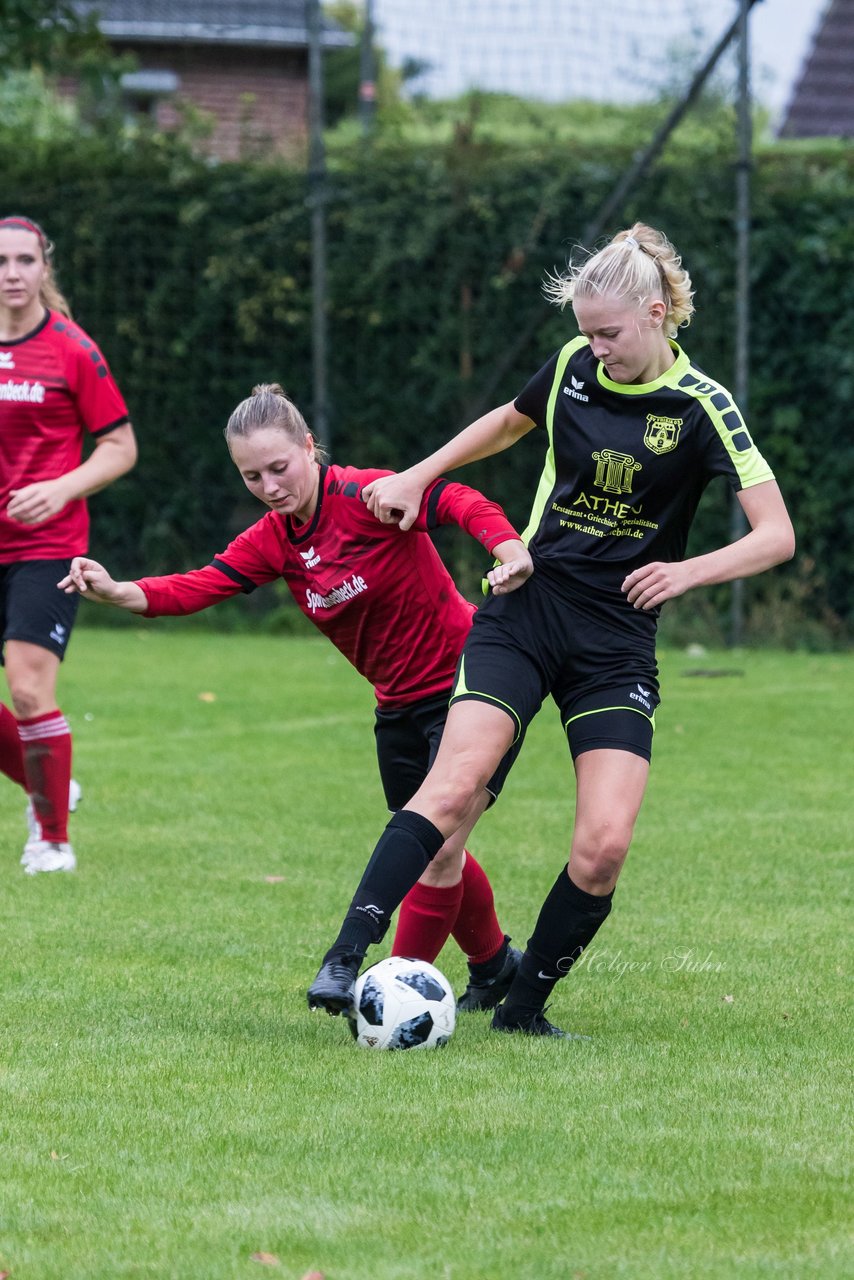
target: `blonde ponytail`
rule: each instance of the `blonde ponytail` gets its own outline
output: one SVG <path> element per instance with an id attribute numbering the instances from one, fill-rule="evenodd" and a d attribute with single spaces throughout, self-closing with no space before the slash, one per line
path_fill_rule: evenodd
<path id="1" fill-rule="evenodd" d="M 43 280 L 40 290 L 40 299 L 46 307 L 59 312 L 67 318 L 73 319 L 69 303 L 57 286 L 50 261 L 48 259 L 48 271 Z M 49 246 L 52 253 L 53 246 Z"/>
<path id="2" fill-rule="evenodd" d="M 577 298 L 612 296 L 629 300 L 639 307 L 651 299 L 661 299 L 667 308 L 662 328 L 667 337 L 675 337 L 679 328 L 689 324 L 694 311 L 691 281 L 674 246 L 663 233 L 639 221 L 629 229 L 618 232 L 608 244 L 579 264 L 571 262 L 566 274 L 549 275 L 544 285 L 544 296 L 562 308 Z"/>

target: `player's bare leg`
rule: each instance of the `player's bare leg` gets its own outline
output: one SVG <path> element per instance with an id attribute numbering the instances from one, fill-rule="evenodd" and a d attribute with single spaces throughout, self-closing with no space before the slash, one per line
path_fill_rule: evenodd
<path id="1" fill-rule="evenodd" d="M 610 912 L 613 892 L 626 858 L 647 782 L 649 765 L 645 759 L 628 751 L 597 749 L 580 754 L 575 762 L 577 785 L 576 817 L 568 865 L 559 874 L 544 903 L 518 971 L 503 1005 L 496 1012 L 492 1026 L 497 1030 L 549 1036 L 566 1036 L 544 1017 L 546 1002 L 557 982 L 569 972 Z"/>

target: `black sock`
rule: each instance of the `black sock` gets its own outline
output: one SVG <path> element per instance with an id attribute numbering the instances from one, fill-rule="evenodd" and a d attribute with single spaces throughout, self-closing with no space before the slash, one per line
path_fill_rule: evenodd
<path id="1" fill-rule="evenodd" d="M 441 832 L 426 818 L 414 811 L 400 810 L 392 816 L 374 850 L 346 915 L 337 939 L 324 958 L 324 962 L 351 959 L 361 961 L 369 945 L 382 941 L 393 913 L 439 851 L 445 839 Z"/>
<path id="2" fill-rule="evenodd" d="M 468 963 L 468 967 L 471 977 L 477 980 L 487 980 L 498 976 L 506 961 L 510 940 L 509 935 L 504 935 L 503 943 L 495 955 L 486 961 L 479 963 Z"/>
<path id="3" fill-rule="evenodd" d="M 543 1008 L 556 982 L 567 974 L 588 945 L 611 910 L 613 892 L 602 896 L 589 894 L 574 884 L 563 869 L 542 906 L 534 931 L 504 1003 L 505 1013 L 511 1020 L 526 1021 Z"/>

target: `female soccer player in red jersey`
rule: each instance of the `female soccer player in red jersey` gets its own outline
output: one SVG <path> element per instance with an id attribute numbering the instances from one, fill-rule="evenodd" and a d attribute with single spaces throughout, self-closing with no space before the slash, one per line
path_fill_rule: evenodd
<path id="1" fill-rule="evenodd" d="M 0 604 L 3 659 L 14 713 L 0 703 L 0 769 L 29 793 L 30 836 L 21 859 L 27 873 L 73 870 L 76 864 L 67 831 L 71 777 L 71 734 L 56 700 L 57 674 L 66 650 L 78 603 L 56 589 L 57 578 L 68 570 L 72 557 L 86 552 L 88 532 L 87 496 L 107 486 L 135 465 L 136 443 L 125 403 L 97 346 L 70 318 L 69 308 L 54 282 L 51 246 L 41 228 L 27 217 L 0 217 Z M 87 435 L 94 446 L 85 461 L 81 461 Z"/>
<path id="2" fill-rule="evenodd" d="M 338 1012 L 349 1005 L 355 972 L 373 939 L 373 922 L 358 911 L 366 897 L 386 914 L 396 906 L 386 887 L 397 882 L 403 891 L 419 876 L 449 832 L 463 823 L 481 802 L 483 787 L 506 753 L 518 751 L 527 726 L 549 693 L 560 708 L 576 773 L 576 811 L 570 853 L 545 901 L 508 995 L 493 1016 L 494 1029 L 536 1035 L 565 1035 L 545 1018 L 545 1002 L 606 919 L 646 786 L 658 689 L 655 643 L 656 618 L 663 602 L 696 587 L 756 574 L 792 556 L 795 536 L 778 487 L 727 390 L 696 368 L 672 338 L 693 312 L 691 282 L 672 244 L 657 230 L 637 223 L 564 277 L 552 281 L 549 293 L 561 306 L 571 300 L 580 335 L 565 345 L 512 401 L 489 412 L 412 470 L 367 486 L 366 499 L 375 513 L 406 528 L 419 508 L 422 488 L 437 474 L 506 449 L 537 426 L 547 431 L 545 464 L 525 538 L 536 570 L 517 593 L 492 596 L 478 611 L 461 659 L 459 675 L 437 759 L 421 789 L 385 829 L 336 940 L 308 993 L 309 1004 Z M 683 559 L 691 520 L 708 480 L 723 475 L 736 491 L 750 528 L 745 537 L 705 555 Z M 394 865 L 396 880 L 386 879 L 387 863 Z"/>
<path id="3" fill-rule="evenodd" d="M 258 387 L 231 415 L 225 433 L 231 455 L 249 491 L 272 510 L 204 568 L 186 573 L 116 583 L 98 562 L 76 558 L 61 588 L 149 616 L 187 614 L 283 577 L 303 612 L 374 686 L 378 702 L 375 729 L 380 772 L 389 809 L 400 810 L 423 781 L 441 736 L 458 657 L 471 623 L 474 608 L 459 595 L 427 532 L 440 524 L 455 523 L 473 535 L 500 563 L 487 575 L 496 593 L 512 592 L 531 572 L 531 558 L 501 509 L 468 487 L 440 480 L 428 486 L 409 533 L 374 519 L 361 499 L 362 486 L 387 472 L 325 464 L 300 412 L 276 384 Z M 394 867 L 389 869 L 398 903 L 405 897 L 393 946 L 394 953 L 433 961 L 451 932 L 468 957 L 471 980 L 459 1003 L 462 1009 L 492 1008 L 507 990 L 520 957 L 497 923 L 490 883 L 464 843 L 490 796 L 485 789 L 480 802 L 453 831 L 418 884 L 398 888 Z M 500 770 L 488 788 L 495 795 L 502 781 Z"/>

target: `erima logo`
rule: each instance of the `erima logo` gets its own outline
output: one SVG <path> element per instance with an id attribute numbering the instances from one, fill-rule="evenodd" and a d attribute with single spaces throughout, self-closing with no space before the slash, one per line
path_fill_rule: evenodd
<path id="1" fill-rule="evenodd" d="M 632 692 L 629 693 L 629 698 L 636 701 L 640 702 L 648 711 L 652 710 L 649 699 L 651 696 L 650 691 L 646 690 L 638 683 L 637 685 L 638 693 Z"/>
<path id="2" fill-rule="evenodd" d="M 570 375 L 571 387 L 563 386 L 563 393 L 570 397 L 585 403 L 589 402 L 589 397 L 581 392 L 585 381 L 576 379 L 574 375 Z"/>
<path id="3" fill-rule="evenodd" d="M 4 352 L 0 351 L 0 369 L 14 369 L 15 366 L 12 352 Z"/>
<path id="4" fill-rule="evenodd" d="M 300 554 L 304 561 L 306 568 L 312 568 L 320 562 L 321 556 L 315 552 L 313 545 L 305 552 L 301 551 Z"/>
<path id="5" fill-rule="evenodd" d="M 61 645 L 65 645 L 67 638 L 67 628 L 61 624 L 56 623 L 49 634 L 51 639 Z"/>

